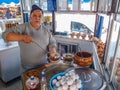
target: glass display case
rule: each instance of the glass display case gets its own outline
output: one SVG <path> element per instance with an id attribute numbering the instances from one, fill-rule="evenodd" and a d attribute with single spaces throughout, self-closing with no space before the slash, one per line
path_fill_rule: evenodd
<path id="1" fill-rule="evenodd" d="M 107 38 L 106 48 L 104 57 L 105 65 L 104 69 L 107 74 L 106 78 L 107 78 L 109 83 L 113 86 L 114 90 L 119 90 L 120 88 L 118 89 L 117 89 L 118 87 L 119 79 L 118 79 L 120 74 L 119 73 L 120 68 L 119 70 L 119 68 L 120 64 L 119 66 L 120 54 L 120 46 L 119 48 L 120 44 L 119 45 L 120 41 L 120 22 L 118 22 L 113 18 L 111 23 L 111 27 L 110 27 L 108 35 L 109 35 L 109 38 Z"/>
<path id="2" fill-rule="evenodd" d="M 115 48 L 114 48 L 114 54 L 113 55 L 115 55 L 112 57 L 112 61 L 110 62 L 111 73 L 110 73 L 110 82 L 112 82 L 115 88 L 115 89 L 119 90 L 120 89 L 120 86 L 119 85 L 120 85 L 120 23 L 119 22 L 115 22 L 116 25 L 116 31 L 118 35 L 116 36 L 116 43 L 115 46 L 114 46 Z M 113 33 L 114 34 L 114 37 L 115 37 L 115 33 Z M 114 38 L 115 39 L 115 38 Z M 114 45 L 114 44 L 113 44 Z M 113 49 L 112 49 L 113 50 Z M 112 62 L 112 63 L 111 63 Z M 111 67 L 112 66 L 112 67 Z"/>

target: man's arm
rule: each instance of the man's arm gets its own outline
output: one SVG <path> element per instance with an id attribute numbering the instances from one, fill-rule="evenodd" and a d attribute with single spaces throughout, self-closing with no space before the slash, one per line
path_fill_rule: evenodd
<path id="1" fill-rule="evenodd" d="M 32 42 L 32 37 L 31 37 L 27 35 L 17 34 L 13 32 L 11 32 L 7 34 L 6 37 L 7 42 L 14 41 L 22 41 L 26 43 L 28 43 Z"/>

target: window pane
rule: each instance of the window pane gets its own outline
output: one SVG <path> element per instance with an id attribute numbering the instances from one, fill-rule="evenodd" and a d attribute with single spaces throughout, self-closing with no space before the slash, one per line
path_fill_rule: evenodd
<path id="1" fill-rule="evenodd" d="M 79 10 L 79 5 L 80 7 L 79 2 L 79 0 L 68 0 L 68 10 L 75 10 L 75 11 Z"/>
<path id="2" fill-rule="evenodd" d="M 80 2 L 81 8 L 80 6 L 80 10 L 91 10 L 91 0 L 83 0 Z"/>
<path id="3" fill-rule="evenodd" d="M 95 15 L 85 15 L 81 14 L 83 15 L 79 14 L 60 14 L 56 13 L 56 31 L 63 32 L 65 31 L 70 32 L 71 30 L 71 22 L 73 21 L 82 23 L 89 27 L 94 33 L 95 19 L 96 18 Z M 88 22 L 89 21 L 91 22 Z"/>
<path id="4" fill-rule="evenodd" d="M 67 10 L 67 0 L 59 0 L 58 5 L 59 3 L 58 8 L 60 10 Z"/>
<path id="5" fill-rule="evenodd" d="M 46 11 L 47 9 L 47 0 L 40 0 L 40 7 L 44 10 Z"/>

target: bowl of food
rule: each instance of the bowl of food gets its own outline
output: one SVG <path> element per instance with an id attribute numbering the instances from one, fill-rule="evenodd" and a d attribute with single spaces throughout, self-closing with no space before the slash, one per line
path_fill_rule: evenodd
<path id="1" fill-rule="evenodd" d="M 78 65 L 84 67 L 90 66 L 93 62 L 93 55 L 91 53 L 87 52 L 77 52 L 74 57 L 74 62 Z"/>
<path id="2" fill-rule="evenodd" d="M 52 61 L 56 61 L 60 59 L 60 55 L 57 53 L 52 53 L 54 54 L 50 55 L 49 59 Z"/>
<path id="3" fill-rule="evenodd" d="M 70 53 L 66 53 L 62 55 L 64 56 L 63 57 L 64 61 L 73 61 L 73 59 L 74 55 Z"/>

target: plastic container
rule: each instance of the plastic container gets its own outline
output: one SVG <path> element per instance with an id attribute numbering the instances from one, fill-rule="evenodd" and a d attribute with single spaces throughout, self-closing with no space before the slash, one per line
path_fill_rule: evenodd
<path id="1" fill-rule="evenodd" d="M 43 71 L 41 75 L 41 80 L 40 85 L 41 83 L 41 89 L 39 90 L 48 90 L 47 84 L 46 75 Z"/>
<path id="2" fill-rule="evenodd" d="M 32 76 L 26 81 L 26 85 L 29 90 L 35 90 L 36 89 L 38 84 L 39 84 L 39 79 L 36 77 Z"/>
<path id="3" fill-rule="evenodd" d="M 61 73 L 56 74 L 50 79 L 50 90 L 56 90 L 56 86 L 55 85 L 53 85 L 53 80 L 57 80 L 58 83 L 58 77 L 60 76 L 62 78 L 63 77 L 67 78 L 67 77 L 65 77 L 65 75 L 67 72 L 61 72 Z M 70 88 L 70 86 L 68 86 L 69 88 L 66 89 L 65 90 L 71 90 Z M 78 89 L 78 90 L 82 90 L 82 86 L 81 86 L 81 88 Z M 81 82 L 82 82 L 80 79 L 79 80 Z M 68 80 L 68 82 L 71 82 Z M 60 89 L 60 90 L 63 90 L 63 89 Z M 75 90 L 75 89 L 72 89 L 72 90 Z M 65 79 L 65 80 L 67 80 Z M 58 89 L 58 87 L 57 88 Z M 82 84 L 81 85 L 82 85 Z M 63 85 L 64 86 L 64 85 Z"/>

